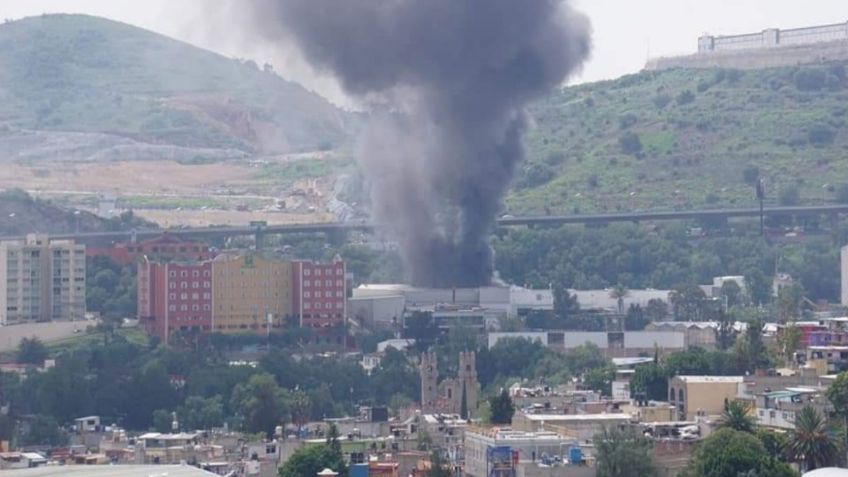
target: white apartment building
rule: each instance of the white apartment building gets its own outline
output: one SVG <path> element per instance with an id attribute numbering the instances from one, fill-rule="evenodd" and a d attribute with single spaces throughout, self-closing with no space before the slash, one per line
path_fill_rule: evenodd
<path id="1" fill-rule="evenodd" d="M 85 314 L 86 272 L 85 246 L 76 244 L 72 241 L 50 241 L 46 235 L 28 235 L 25 240 L 0 242 L 0 324 L 12 324 L 30 322 L 83 319 Z"/>

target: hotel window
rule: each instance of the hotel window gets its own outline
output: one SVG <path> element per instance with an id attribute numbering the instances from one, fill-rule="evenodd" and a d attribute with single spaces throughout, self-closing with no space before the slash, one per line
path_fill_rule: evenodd
<path id="1" fill-rule="evenodd" d="M 304 283 L 304 287 L 310 287 L 311 285 L 311 281 L 309 280 L 305 280 Z"/>
<path id="2" fill-rule="evenodd" d="M 176 289 L 176 284 L 175 282 L 171 282 L 169 285 L 169 288 L 174 289 Z"/>
<path id="3" fill-rule="evenodd" d="M 315 304 L 315 308 L 317 309 L 321 309 L 322 308 L 322 304 L 319 302 Z"/>
<path id="4" fill-rule="evenodd" d="M 169 299 L 172 300 L 176 300 L 176 295 L 175 293 L 171 293 L 170 295 L 169 293 Z"/>
<path id="5" fill-rule="evenodd" d="M 188 272 L 184 270 L 184 271 L 181 272 L 181 276 L 184 277 L 188 277 Z"/>
<path id="6" fill-rule="evenodd" d="M 181 282 L 181 288 L 186 289 L 188 288 L 188 283 L 184 281 L 185 282 Z"/>
<path id="7" fill-rule="evenodd" d="M 337 280 L 336 282 L 336 286 L 338 287 L 342 287 L 343 285 L 343 281 L 341 280 Z"/>
<path id="8" fill-rule="evenodd" d="M 343 304 L 342 302 L 337 302 L 336 304 L 336 308 L 338 309 L 342 309 L 344 305 Z"/>
<path id="9" fill-rule="evenodd" d="M 316 291 L 315 294 L 315 298 L 322 298 L 322 292 L 320 291 Z"/>
<path id="10" fill-rule="evenodd" d="M 188 298 L 188 294 L 184 292 L 180 294 L 180 298 L 183 300 L 189 299 Z"/>
<path id="11" fill-rule="evenodd" d="M 321 276 L 322 272 L 322 270 L 320 269 L 316 269 L 315 271 L 315 275 L 317 276 Z"/>
<path id="12" fill-rule="evenodd" d="M 176 311 L 176 305 L 169 305 L 169 311 Z"/>
<path id="13" fill-rule="evenodd" d="M 205 281 L 203 285 L 205 289 L 206 288 L 210 288 L 211 286 L 211 282 L 209 281 Z"/>
<path id="14" fill-rule="evenodd" d="M 331 287 L 332 285 L 332 280 L 326 280 L 325 282 L 325 286 L 327 287 Z"/>
<path id="15" fill-rule="evenodd" d="M 336 271 L 336 275 L 343 275 L 343 270 L 342 268 L 338 268 Z"/>
<path id="16" fill-rule="evenodd" d="M 303 308 L 306 309 L 310 309 L 311 307 L 311 303 L 307 302 L 306 301 L 303 305 Z"/>
<path id="17" fill-rule="evenodd" d="M 183 311 L 188 311 L 188 305 L 184 304 L 182 306 L 181 304 L 180 310 Z"/>
<path id="18" fill-rule="evenodd" d="M 336 297 L 339 298 L 343 298 L 343 292 L 341 291 L 337 291 L 336 293 Z"/>
<path id="19" fill-rule="evenodd" d="M 170 277 L 175 277 L 177 276 L 176 271 L 170 271 L 169 273 Z"/>
<path id="20" fill-rule="evenodd" d="M 303 275 L 306 276 L 310 276 L 311 272 L 311 270 L 310 269 L 307 269 L 303 270 Z"/>
<path id="21" fill-rule="evenodd" d="M 200 275 L 199 271 L 194 271 L 193 273 L 193 277 L 199 277 Z"/>
<path id="22" fill-rule="evenodd" d="M 311 298 L 311 295 L 309 291 L 305 291 L 303 294 L 304 298 Z"/>

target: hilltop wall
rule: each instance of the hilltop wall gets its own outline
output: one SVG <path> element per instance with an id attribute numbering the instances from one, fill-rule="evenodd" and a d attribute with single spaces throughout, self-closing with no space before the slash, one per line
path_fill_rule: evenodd
<path id="1" fill-rule="evenodd" d="M 645 67 L 646 70 L 661 70 L 675 68 L 716 68 L 757 69 L 819 63 L 844 60 L 848 60 L 848 40 L 786 46 L 757 49 L 707 51 L 687 56 L 669 57 L 662 57 L 649 60 Z"/>

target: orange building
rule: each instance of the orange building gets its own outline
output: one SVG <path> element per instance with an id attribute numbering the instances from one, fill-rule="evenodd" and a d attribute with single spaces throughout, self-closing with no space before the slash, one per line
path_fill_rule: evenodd
<path id="1" fill-rule="evenodd" d="M 267 333 L 297 324 L 293 310 L 292 287 L 292 262 L 269 260 L 257 254 L 234 255 L 224 254 L 215 258 L 212 262 L 213 287 L 212 300 L 212 331 L 222 333 L 239 333 L 252 332 Z"/>

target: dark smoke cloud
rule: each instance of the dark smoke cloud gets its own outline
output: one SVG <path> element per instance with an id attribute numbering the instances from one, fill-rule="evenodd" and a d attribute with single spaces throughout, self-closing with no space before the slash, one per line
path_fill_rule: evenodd
<path id="1" fill-rule="evenodd" d="M 362 145 L 360 161 L 371 182 L 373 213 L 376 219 L 399 243 L 415 284 L 426 286 L 475 286 L 490 283 L 493 273 L 493 258 L 488 238 L 516 166 L 523 156 L 521 137 L 525 127 L 524 107 L 529 101 L 560 85 L 587 57 L 590 45 L 588 21 L 561 0 L 250 0 L 246 2 L 253 27 L 268 40 L 294 40 L 312 66 L 335 75 L 348 93 L 379 104 Z"/>

